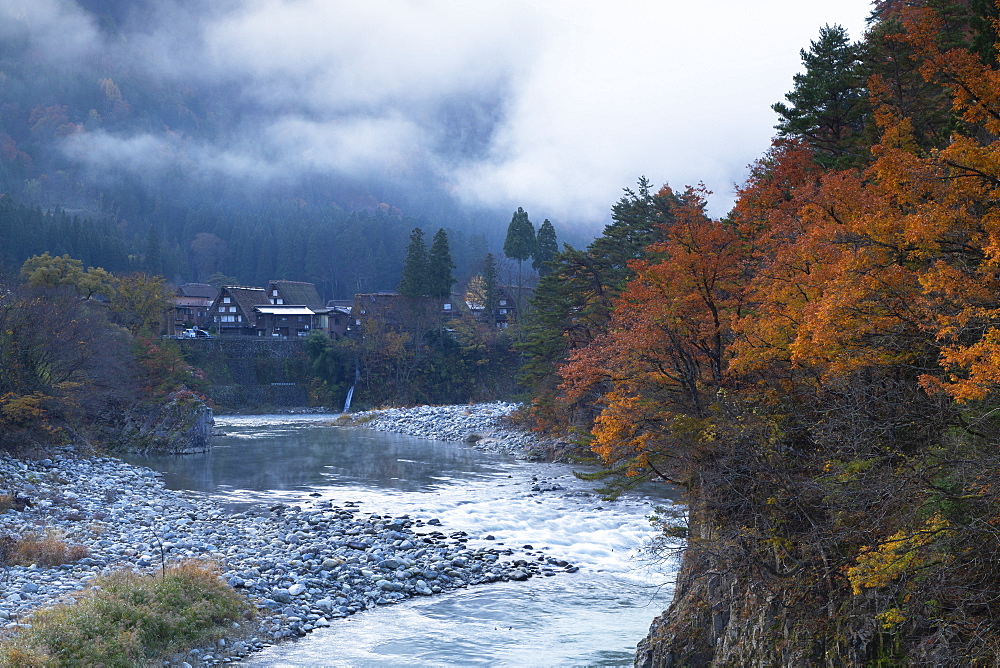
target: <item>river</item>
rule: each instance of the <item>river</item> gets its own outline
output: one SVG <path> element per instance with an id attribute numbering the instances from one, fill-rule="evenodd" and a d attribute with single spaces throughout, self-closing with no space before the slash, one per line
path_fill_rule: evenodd
<path id="1" fill-rule="evenodd" d="M 516 582 L 477 586 L 428 597 L 420 597 L 354 615 L 299 640 L 271 647 L 244 662 L 253 666 L 467 666 L 631 666 L 636 643 L 644 636 L 652 619 L 669 605 L 676 565 L 649 556 L 644 547 L 655 534 L 647 519 L 655 506 L 672 503 L 655 488 L 608 503 L 592 492 L 592 484 L 574 478 L 570 465 L 519 462 L 505 456 L 480 452 L 464 445 L 355 428 L 329 427 L 330 416 L 222 416 L 216 425 L 227 432 L 208 453 L 178 457 L 133 457 L 129 461 L 160 470 L 168 487 L 206 494 L 235 509 L 257 502 L 307 505 L 319 500 L 357 503 L 364 512 L 439 519 L 445 532 L 466 531 L 470 546 L 532 547 L 580 567 L 580 571 Z"/>

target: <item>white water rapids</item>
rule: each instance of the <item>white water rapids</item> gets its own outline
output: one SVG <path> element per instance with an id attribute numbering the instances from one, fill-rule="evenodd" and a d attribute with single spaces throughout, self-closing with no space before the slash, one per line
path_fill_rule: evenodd
<path id="1" fill-rule="evenodd" d="M 534 666 L 631 665 L 636 643 L 644 636 L 652 619 L 669 605 L 676 565 L 650 557 L 644 548 L 656 534 L 647 519 L 657 505 L 669 505 L 671 500 L 633 493 L 611 503 L 592 493 L 593 484 L 575 479 L 571 465 L 526 463 L 474 450 L 462 444 L 433 441 L 363 429 L 322 426 L 331 416 L 220 417 L 216 423 L 230 435 L 216 440 L 215 449 L 206 455 L 133 459 L 138 463 L 163 471 L 168 487 L 205 492 L 226 503 L 277 502 L 304 505 L 329 498 L 335 505 L 358 501 L 363 512 L 440 519 L 442 532 L 466 531 L 470 547 L 531 548 L 580 567 L 580 571 L 516 582 L 476 586 L 362 612 L 294 642 L 273 646 L 245 661 L 252 666 Z"/>

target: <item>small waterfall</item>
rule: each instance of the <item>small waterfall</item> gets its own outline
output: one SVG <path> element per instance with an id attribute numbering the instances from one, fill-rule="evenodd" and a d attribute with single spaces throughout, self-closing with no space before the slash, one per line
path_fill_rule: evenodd
<path id="1" fill-rule="evenodd" d="M 343 413 L 348 413 L 349 411 L 355 387 L 353 383 L 346 396 L 345 404 L 344 406 Z"/>
<path id="2" fill-rule="evenodd" d="M 347 394 L 343 411 L 344 414 L 349 412 L 354 390 L 358 381 L 360 378 L 360 372 L 359 361 L 356 359 L 355 370 L 355 376 L 354 381 Z"/>

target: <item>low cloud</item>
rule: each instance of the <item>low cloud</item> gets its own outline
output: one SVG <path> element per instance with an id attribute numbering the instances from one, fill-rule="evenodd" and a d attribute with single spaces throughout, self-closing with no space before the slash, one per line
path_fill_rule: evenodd
<path id="1" fill-rule="evenodd" d="M 842 23 L 859 39 L 869 2 L 849 0 L 812 5 L 789 0 L 755 3 L 720 0 L 698 3 L 625 2 L 485 0 L 478 2 L 391 0 L 231 0 L 225 3 L 150 2 L 148 16 L 133 10 L 121 27 L 128 40 L 110 39 L 87 12 L 68 0 L 15 0 L 0 7 L 0 36 L 27 39 L 38 48 L 48 46 L 52 62 L 64 62 L 101 49 L 146 70 L 148 76 L 194 83 L 201 91 L 224 90 L 242 117 L 228 137 L 117 136 L 106 131 L 73 136 L 66 144 L 67 154 L 97 170 L 103 165 L 139 170 L 181 165 L 198 173 L 218 173 L 260 181 L 293 178 L 295 173 L 377 173 L 393 178 L 415 171 L 433 175 L 440 187 L 468 205 L 509 209 L 523 206 L 536 218 L 592 226 L 607 221 L 612 203 L 641 175 L 678 188 L 704 181 L 713 192 L 712 213 L 723 215 L 732 204 L 734 185 L 745 178 L 747 165 L 767 149 L 776 119 L 769 106 L 783 97 L 800 65 L 799 53 L 826 23 Z"/>

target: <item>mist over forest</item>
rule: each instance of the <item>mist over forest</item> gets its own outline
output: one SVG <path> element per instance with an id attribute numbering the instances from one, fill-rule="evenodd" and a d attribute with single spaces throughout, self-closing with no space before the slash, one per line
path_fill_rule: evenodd
<path id="1" fill-rule="evenodd" d="M 162 274 L 174 282 L 205 281 L 215 273 L 258 286 L 273 278 L 314 281 L 328 299 L 396 287 L 410 230 L 446 228 L 460 279 L 475 273 L 487 252 L 498 252 L 513 210 L 476 197 L 466 180 L 493 157 L 520 61 L 511 56 L 515 43 L 482 44 L 497 32 L 490 22 L 511 20 L 489 8 L 452 7 L 450 21 L 468 28 L 427 33 L 410 29 L 413 17 L 398 16 L 392 24 L 378 24 L 360 7 L 344 7 L 335 14 L 316 3 L 204 2 L 135 0 L 9 2 L 0 7 L 0 194 L 0 258 L 9 269 L 38 252 L 66 253 L 113 271 L 139 270 Z M 583 243 L 595 225 L 559 226 L 560 242 Z M 537 225 L 551 213 L 528 210 Z M 526 45 L 532 32 L 514 25 Z"/>

